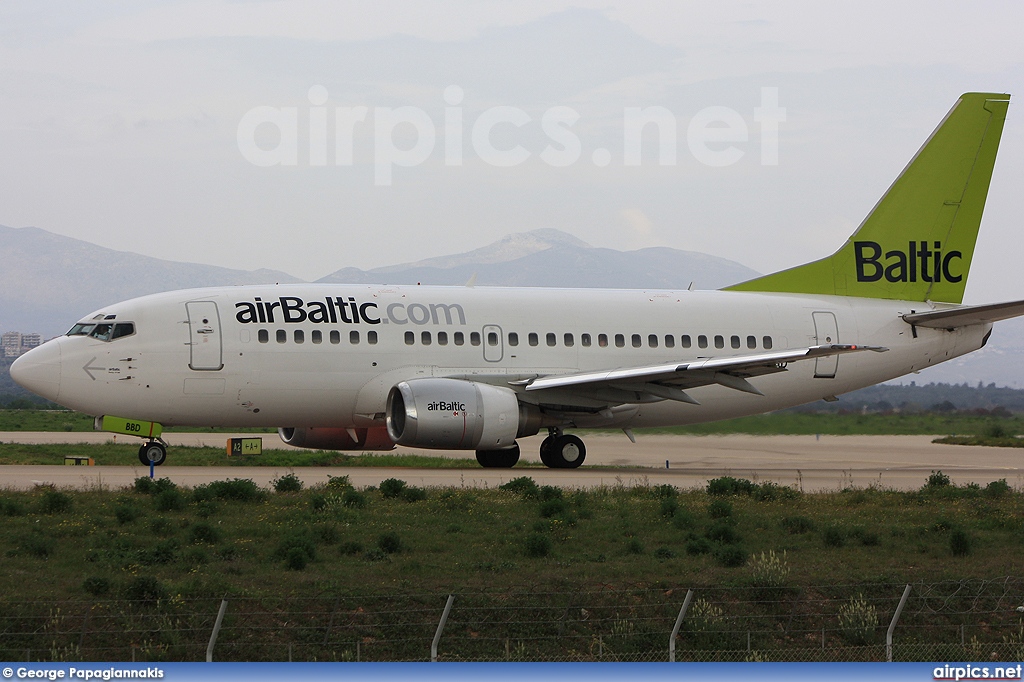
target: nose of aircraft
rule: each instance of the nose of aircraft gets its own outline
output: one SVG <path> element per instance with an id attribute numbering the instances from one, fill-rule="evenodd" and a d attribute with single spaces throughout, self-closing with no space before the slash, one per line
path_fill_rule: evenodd
<path id="1" fill-rule="evenodd" d="M 29 351 L 15 360 L 10 369 L 11 378 L 17 383 L 28 390 L 49 400 L 56 401 L 59 395 L 61 372 L 61 347 L 59 339 L 55 339 Z"/>

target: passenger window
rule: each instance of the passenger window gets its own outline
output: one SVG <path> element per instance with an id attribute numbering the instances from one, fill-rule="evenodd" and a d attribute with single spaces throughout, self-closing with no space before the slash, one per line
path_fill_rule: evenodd
<path id="1" fill-rule="evenodd" d="M 739 349 L 741 346 L 741 342 L 740 337 L 736 335 L 732 335 L 730 340 L 732 349 Z"/>
<path id="2" fill-rule="evenodd" d="M 322 344 L 322 332 L 319 330 L 313 330 L 311 333 L 311 342 L 314 344 Z"/>
<path id="3" fill-rule="evenodd" d="M 615 347 L 621 348 L 625 346 L 624 334 L 615 334 Z"/>
<path id="4" fill-rule="evenodd" d="M 299 329 L 295 329 L 293 335 L 294 341 L 296 344 L 300 344 L 304 343 L 304 331 Z"/>
<path id="5" fill-rule="evenodd" d="M 608 347 L 608 336 L 602 333 L 598 335 L 598 345 L 601 347 Z"/>
<path id="6" fill-rule="evenodd" d="M 539 342 L 538 334 L 530 332 L 528 336 L 528 342 L 530 346 L 538 346 Z"/>
<path id="7" fill-rule="evenodd" d="M 421 344 L 425 346 L 431 345 L 431 332 L 427 331 L 423 331 L 421 334 Z"/>
<path id="8" fill-rule="evenodd" d="M 674 336 L 670 335 L 665 335 L 664 344 L 666 348 L 674 348 L 675 344 Z"/>
<path id="9" fill-rule="evenodd" d="M 454 341 L 455 345 L 460 346 L 464 345 L 464 335 L 462 331 L 458 331 L 454 333 Z"/>
<path id="10" fill-rule="evenodd" d="M 372 345 L 377 344 L 378 336 L 376 331 L 367 331 L 367 342 Z"/>
<path id="11" fill-rule="evenodd" d="M 773 345 L 772 338 L 769 336 L 764 336 L 762 342 L 763 340 L 763 345 L 764 349 L 768 350 L 772 349 Z"/>
<path id="12" fill-rule="evenodd" d="M 564 333 L 564 345 L 567 347 L 574 347 L 574 338 L 573 334 L 569 333 Z"/>
<path id="13" fill-rule="evenodd" d="M 658 336 L 654 334 L 650 334 L 648 338 L 648 343 L 651 348 L 657 348 L 659 344 Z"/>
<path id="14" fill-rule="evenodd" d="M 682 348 L 691 348 L 691 339 L 689 335 L 682 335 L 680 340 Z"/>
<path id="15" fill-rule="evenodd" d="M 519 341 L 518 334 L 514 332 L 510 332 L 508 335 L 508 341 L 509 345 L 513 347 L 518 346 Z"/>
<path id="16" fill-rule="evenodd" d="M 722 335 L 715 335 L 714 340 L 715 347 L 718 349 L 722 349 L 725 345 L 724 338 Z"/>
<path id="17" fill-rule="evenodd" d="M 276 341 L 280 344 L 286 343 L 287 339 L 287 334 L 285 330 L 280 330 L 280 329 L 276 331 Z"/>
<path id="18" fill-rule="evenodd" d="M 747 349 L 756 349 L 757 346 L 756 337 L 749 334 L 746 339 Z"/>
<path id="19" fill-rule="evenodd" d="M 591 347 L 591 335 L 587 333 L 583 333 L 585 334 L 581 334 L 581 345 L 585 347 Z"/>
<path id="20" fill-rule="evenodd" d="M 708 347 L 708 341 L 706 335 L 698 335 L 698 347 L 703 349 Z"/>
<path id="21" fill-rule="evenodd" d="M 359 331 L 355 330 L 351 330 L 349 336 L 350 344 L 355 345 L 360 344 L 360 335 Z"/>
<path id="22" fill-rule="evenodd" d="M 437 341 L 439 345 L 444 346 L 448 344 L 448 333 L 440 330 L 437 334 Z"/>
<path id="23" fill-rule="evenodd" d="M 492 331 L 487 333 L 487 341 L 488 345 L 493 347 L 498 345 L 499 339 L 497 332 Z"/>
<path id="24" fill-rule="evenodd" d="M 259 343 L 269 343 L 269 335 L 267 329 L 260 329 L 257 334 Z"/>
<path id="25" fill-rule="evenodd" d="M 340 332 L 336 330 L 330 331 L 330 344 L 340 344 Z"/>
<path id="26" fill-rule="evenodd" d="M 557 341 L 555 334 L 550 332 L 546 334 L 546 342 L 547 346 L 552 347 L 556 345 Z"/>
<path id="27" fill-rule="evenodd" d="M 413 345 L 415 341 L 415 336 L 414 332 L 410 331 L 406 331 L 404 337 L 405 335 L 405 341 L 406 345 Z"/>
<path id="28" fill-rule="evenodd" d="M 118 323 L 114 325 L 113 333 L 111 338 L 115 339 L 135 334 L 134 323 Z"/>
<path id="29" fill-rule="evenodd" d="M 631 337 L 631 343 L 634 348 L 640 348 L 642 345 L 641 335 L 637 334 L 633 334 Z"/>
<path id="30" fill-rule="evenodd" d="M 470 337 L 470 342 L 472 346 L 481 346 L 481 336 L 479 332 L 471 332 Z"/>

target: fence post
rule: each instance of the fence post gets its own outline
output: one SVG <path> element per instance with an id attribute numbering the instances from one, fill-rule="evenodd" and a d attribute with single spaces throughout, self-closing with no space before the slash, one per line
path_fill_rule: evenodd
<path id="1" fill-rule="evenodd" d="M 452 606 L 454 599 L 454 595 L 450 594 L 448 598 L 431 645 L 431 662 L 437 662 L 437 647 Z"/>
<path id="2" fill-rule="evenodd" d="M 228 604 L 227 600 L 222 600 L 207 649 L 206 656 L 206 662 L 213 662 L 213 652 L 226 610 Z"/>
<path id="3" fill-rule="evenodd" d="M 692 589 L 688 589 L 682 605 L 676 620 L 670 637 L 669 648 L 669 662 L 675 662 L 675 643 L 683 619 L 691 602 L 693 593 Z"/>
<path id="4" fill-rule="evenodd" d="M 894 630 L 907 600 L 911 590 L 911 585 L 907 584 L 887 631 L 886 640 L 887 661 L 892 663 L 892 639 Z"/>

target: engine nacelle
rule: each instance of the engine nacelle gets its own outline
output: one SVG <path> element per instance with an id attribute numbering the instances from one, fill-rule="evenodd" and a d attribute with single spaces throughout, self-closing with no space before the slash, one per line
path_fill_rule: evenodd
<path id="1" fill-rule="evenodd" d="M 400 445 L 441 449 L 495 450 L 512 446 L 516 438 L 536 434 L 540 427 L 540 414 L 536 407 L 520 403 L 515 392 L 508 388 L 463 380 L 442 378 L 424 378 L 398 383 L 389 393 L 386 411 L 386 423 L 389 437 Z"/>
<path id="2" fill-rule="evenodd" d="M 395 444 L 389 437 L 386 429 L 382 427 L 343 429 L 345 428 L 332 428 L 289 427 L 277 429 L 282 441 L 291 446 L 314 449 L 348 451 L 352 450 L 363 451 L 386 451 L 394 449 Z"/>

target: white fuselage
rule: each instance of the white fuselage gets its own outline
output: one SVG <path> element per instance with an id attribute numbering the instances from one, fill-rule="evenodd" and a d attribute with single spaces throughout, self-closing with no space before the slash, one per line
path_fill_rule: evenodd
<path id="1" fill-rule="evenodd" d="M 637 427 L 693 423 L 763 412 L 837 395 L 943 362 L 981 347 L 992 325 L 982 324 L 952 330 L 912 329 L 900 315 L 930 309 L 929 304 L 845 297 L 723 292 L 337 285 L 304 284 L 196 289 L 152 295 L 112 305 L 89 317 L 133 324 L 134 333 L 107 342 L 85 335 L 58 337 L 26 355 L 23 367 L 32 366 L 32 389 L 58 403 L 91 415 L 117 415 L 170 425 L 227 426 L 365 427 L 382 424 L 388 392 L 396 383 L 420 377 L 469 376 L 504 386 L 520 378 L 737 355 L 830 343 L 882 346 L 890 350 L 791 362 L 786 371 L 750 379 L 763 397 L 713 384 L 688 391 L 699 405 L 668 400 L 632 406 L 575 425 Z"/>

